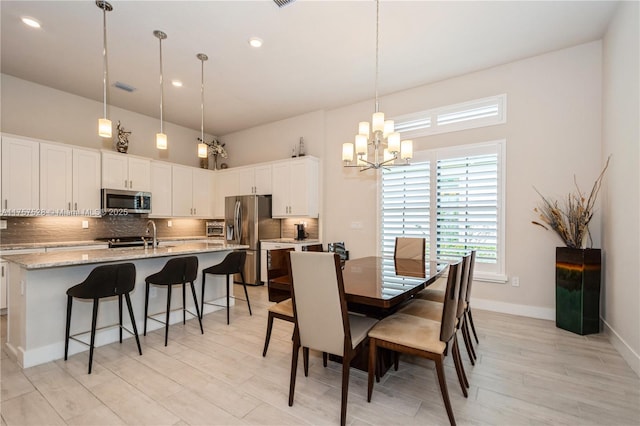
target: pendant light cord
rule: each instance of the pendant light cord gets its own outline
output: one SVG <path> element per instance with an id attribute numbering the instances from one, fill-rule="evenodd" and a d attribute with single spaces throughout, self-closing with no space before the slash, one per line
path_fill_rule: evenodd
<path id="1" fill-rule="evenodd" d="M 205 60 L 203 56 L 200 57 L 201 63 L 201 139 L 202 143 L 205 143 L 204 138 L 204 60 Z"/>
<path id="2" fill-rule="evenodd" d="M 159 37 L 159 46 L 160 68 L 160 133 L 164 133 L 163 130 L 163 71 L 162 48 L 162 37 Z"/>
<path id="3" fill-rule="evenodd" d="M 106 120 L 107 116 L 107 84 L 108 74 L 107 41 L 106 22 L 106 18 L 107 6 L 103 3 L 101 7 L 103 11 L 103 116 Z"/>

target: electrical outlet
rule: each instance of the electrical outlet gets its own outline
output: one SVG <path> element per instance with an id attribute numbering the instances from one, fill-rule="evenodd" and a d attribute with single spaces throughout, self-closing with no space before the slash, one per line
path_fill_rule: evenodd
<path id="1" fill-rule="evenodd" d="M 363 229 L 363 223 L 359 221 L 352 221 L 351 224 L 351 229 Z"/>
<path id="2" fill-rule="evenodd" d="M 0 220 L 0 229 L 7 229 L 7 220 Z"/>
<path id="3" fill-rule="evenodd" d="M 88 229 L 89 227 L 89 222 L 87 220 L 83 220 L 82 223 L 82 229 Z"/>
<path id="4" fill-rule="evenodd" d="M 512 286 L 517 287 L 521 286 L 520 285 L 519 278 L 518 276 L 514 276 L 511 278 L 511 282 Z"/>
<path id="5" fill-rule="evenodd" d="M 172 220 L 168 220 L 167 222 L 167 226 L 170 227 L 172 227 Z"/>

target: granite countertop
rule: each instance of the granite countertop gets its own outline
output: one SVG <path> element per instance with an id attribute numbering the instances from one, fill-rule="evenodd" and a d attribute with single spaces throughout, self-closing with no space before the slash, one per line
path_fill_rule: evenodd
<path id="1" fill-rule="evenodd" d="M 245 249 L 250 247 L 246 245 L 226 244 L 220 241 L 215 243 L 199 242 L 187 243 L 174 246 L 167 246 L 152 248 L 135 247 L 104 249 L 81 250 L 28 254 L 3 255 L 3 260 L 15 263 L 29 270 L 88 264 L 134 260 L 159 257 L 164 257 L 222 251 L 227 251 L 237 249 Z"/>
<path id="2" fill-rule="evenodd" d="M 85 240 L 83 241 L 49 242 L 35 243 L 0 244 L 0 251 L 9 252 L 12 250 L 57 248 L 64 247 L 82 246 L 103 245 L 107 244 L 107 241 Z M 157 238 L 159 242 L 174 241 L 188 241 L 192 240 L 217 242 L 225 242 L 222 239 L 209 237 L 203 235 L 203 236 L 168 237 Z"/>
<path id="3" fill-rule="evenodd" d="M 320 239 L 310 239 L 298 240 L 291 238 L 279 238 L 275 239 L 265 239 L 260 241 L 263 242 L 282 243 L 295 244 L 313 244 L 320 243 Z"/>

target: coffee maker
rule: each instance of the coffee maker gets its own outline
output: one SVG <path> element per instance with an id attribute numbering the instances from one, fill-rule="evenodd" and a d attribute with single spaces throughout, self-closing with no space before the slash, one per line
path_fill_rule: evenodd
<path id="1" fill-rule="evenodd" d="M 305 231 L 304 224 L 302 223 L 300 224 L 295 224 L 296 229 L 295 236 L 296 234 L 295 239 L 298 240 L 302 240 L 307 239 L 308 235 Z"/>

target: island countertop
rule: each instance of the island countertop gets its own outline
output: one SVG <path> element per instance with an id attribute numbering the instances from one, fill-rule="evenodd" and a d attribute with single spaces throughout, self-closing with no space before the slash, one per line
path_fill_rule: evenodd
<path id="1" fill-rule="evenodd" d="M 246 245 L 228 244 L 220 241 L 216 242 L 199 242 L 187 243 L 174 246 L 163 246 L 152 248 L 133 247 L 104 249 L 82 250 L 27 254 L 3 255 L 3 260 L 15 263 L 28 270 L 51 268 L 76 265 L 103 263 L 172 256 L 244 249 L 250 247 Z"/>

